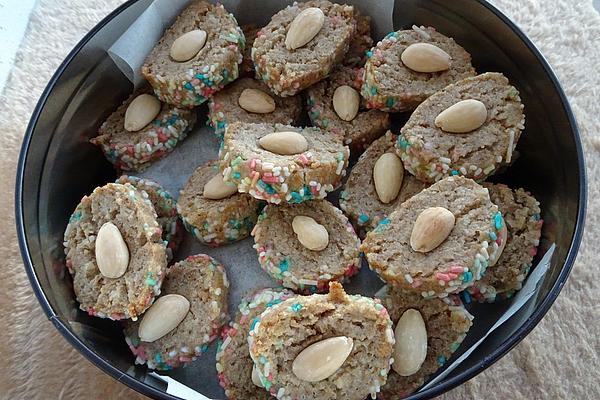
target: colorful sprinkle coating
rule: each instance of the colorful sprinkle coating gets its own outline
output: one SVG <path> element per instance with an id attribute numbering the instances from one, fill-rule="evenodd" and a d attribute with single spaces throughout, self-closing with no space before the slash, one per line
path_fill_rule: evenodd
<path id="1" fill-rule="evenodd" d="M 134 297 L 131 303 L 123 312 L 114 312 L 108 313 L 93 306 L 87 306 L 80 303 L 79 308 L 92 316 L 114 320 L 132 319 L 133 321 L 137 320 L 139 314 L 146 310 L 160 293 L 164 274 L 164 268 L 157 271 L 148 271 L 144 279 L 144 285 Z M 71 233 L 84 218 L 95 218 L 91 215 L 86 215 L 91 209 L 91 197 L 97 193 L 105 191 L 107 186 L 112 185 L 116 185 L 111 183 L 105 186 L 96 188 L 90 196 L 84 196 L 70 217 L 64 234 L 65 260 L 65 265 L 72 277 L 81 272 L 76 269 L 73 264 L 72 255 L 69 249 Z M 134 201 L 140 201 L 153 208 L 147 192 L 137 189 L 129 183 L 123 183 L 127 190 L 126 195 Z M 153 241 L 160 240 L 162 233 L 162 229 L 155 221 L 154 224 L 144 225 L 144 233 L 148 242 Z M 93 250 L 93 243 L 96 236 L 88 236 L 85 240 L 89 242 Z M 166 242 L 161 242 L 161 244 L 166 247 Z M 124 192 L 120 191 L 119 194 L 124 196 Z"/>
<path id="2" fill-rule="evenodd" d="M 282 255 L 276 248 L 276 244 L 271 239 L 262 237 L 262 226 L 269 217 L 269 209 L 274 206 L 268 205 L 258 217 L 258 221 L 251 234 L 256 239 L 253 248 L 257 251 L 259 264 L 263 270 L 285 287 L 290 288 L 299 293 L 309 294 L 326 292 L 331 281 L 347 282 L 349 278 L 357 274 L 360 268 L 360 257 L 358 249 L 360 242 L 352 226 L 341 210 L 331 206 L 332 210 L 350 235 L 354 237 L 356 251 L 345 251 L 339 256 L 345 259 L 339 263 L 348 263 L 337 272 L 319 273 L 318 277 L 312 276 L 308 278 L 297 274 L 296 269 L 289 256 Z M 318 271 L 310 271 L 315 275 Z"/>
<path id="3" fill-rule="evenodd" d="M 175 251 L 176 251 L 183 238 L 183 226 L 178 216 L 177 211 L 176 202 L 168 191 L 158 184 L 152 181 L 134 176 L 121 175 L 115 182 L 121 184 L 129 183 L 138 189 L 146 192 L 157 214 L 159 223 L 162 229 L 162 237 L 167 246 L 167 255 L 169 260 L 171 260 Z"/>
<path id="4" fill-rule="evenodd" d="M 230 371 L 228 367 L 233 363 L 238 364 L 242 361 L 230 359 L 240 356 L 236 353 L 241 347 L 246 348 L 249 330 L 253 329 L 258 322 L 262 313 L 271 307 L 297 295 L 285 289 L 267 288 L 245 297 L 240 302 L 235 320 L 231 321 L 228 326 L 224 327 L 217 345 L 216 362 L 217 374 L 220 386 L 224 389 L 228 399 L 237 399 L 242 400 L 248 398 L 250 392 L 263 391 L 253 385 L 249 387 L 244 377 L 251 374 L 233 375 L 234 371 Z M 246 349 L 244 362 L 250 372 L 252 370 L 253 362 Z"/>
<path id="5" fill-rule="evenodd" d="M 300 296 L 295 299 L 285 301 L 280 305 L 265 311 L 260 315 L 259 320 L 250 330 L 248 336 L 248 343 L 250 350 L 250 355 L 258 371 L 261 382 L 271 395 L 276 397 L 280 400 L 294 400 L 298 399 L 287 393 L 285 388 L 278 385 L 278 377 L 276 371 L 271 366 L 271 362 L 265 354 L 259 354 L 254 342 L 261 326 L 260 320 L 272 312 L 280 312 L 284 308 L 289 308 L 292 312 L 297 313 L 296 308 L 303 311 L 298 318 L 305 318 L 309 314 L 304 315 L 305 309 L 308 314 L 315 301 L 329 301 L 330 295 L 315 295 L 313 296 Z M 358 295 L 348 295 L 344 294 L 345 298 L 354 306 L 361 309 L 363 313 L 374 312 L 377 316 L 377 320 L 374 324 L 382 324 L 386 327 L 383 335 L 385 339 L 377 342 L 384 348 L 392 349 L 395 342 L 394 334 L 391 321 L 386 308 L 382 305 L 380 300 Z M 385 383 L 394 358 L 390 358 L 386 366 L 372 374 L 371 382 L 365 382 L 368 386 L 372 399 L 376 398 L 377 394 Z"/>
<path id="6" fill-rule="evenodd" d="M 136 356 L 135 364 L 147 364 L 148 368 L 159 370 L 169 370 L 180 367 L 195 360 L 199 356 L 207 351 L 210 344 L 218 337 L 222 327 L 228 320 L 226 301 L 229 284 L 224 267 L 217 261 L 204 253 L 187 257 L 184 261 L 175 264 L 167 273 L 167 279 L 177 265 L 183 263 L 191 263 L 185 268 L 206 268 L 222 276 L 222 284 L 210 288 L 209 292 L 212 305 L 215 309 L 221 308 L 217 319 L 210 321 L 210 330 L 204 336 L 199 332 L 205 328 L 200 329 L 196 332 L 196 336 L 191 340 L 198 345 L 184 345 L 176 347 L 162 348 L 160 340 L 152 342 L 142 342 L 137 335 L 139 324 L 127 324 L 124 331 L 126 342 L 132 352 Z M 189 301 L 193 301 L 190 295 L 186 295 Z M 226 304 L 222 308 L 219 303 Z"/>
<path id="7" fill-rule="evenodd" d="M 227 133 L 220 154 L 223 170 L 224 180 L 236 183 L 239 192 L 248 193 L 254 198 L 275 204 L 286 203 L 298 203 L 310 200 L 323 198 L 341 184 L 342 179 L 346 172 L 350 152 L 347 146 L 339 146 L 339 152 L 335 156 L 335 161 L 325 161 L 320 158 L 322 152 L 310 149 L 300 154 L 292 156 L 281 156 L 273 155 L 277 162 L 267 162 L 260 158 L 247 158 L 245 150 L 236 148 L 234 143 L 236 139 L 234 134 Z M 303 130 L 308 135 L 322 133 L 318 128 L 307 128 Z M 299 130 L 285 125 L 274 124 L 274 129 L 281 130 L 285 128 Z M 233 132 L 237 134 L 244 134 L 243 127 L 238 127 L 239 131 Z"/>
<path id="8" fill-rule="evenodd" d="M 210 14 L 217 15 L 221 17 L 227 15 L 227 22 L 221 21 L 220 30 L 214 39 L 218 44 L 213 44 L 210 49 L 210 53 L 205 54 L 200 58 L 188 62 L 189 67 L 186 71 L 160 73 L 156 71 L 156 67 L 146 62 L 142 68 L 142 74 L 152 86 L 156 95 L 163 101 L 182 107 L 194 107 L 203 103 L 215 93 L 237 78 L 239 74 L 239 66 L 242 62 L 245 45 L 245 37 L 236 20 L 232 14 L 228 14 L 222 5 L 211 6 Z M 214 63 L 208 65 L 203 63 L 205 59 L 217 59 Z M 151 53 L 152 57 L 157 48 Z"/>
<path id="9" fill-rule="evenodd" d="M 176 108 L 165 104 L 156 119 L 138 132 L 127 132 L 123 126 L 123 121 L 125 109 L 137 94 L 131 96 L 101 125 L 97 136 L 91 139 L 91 143 L 100 147 L 108 161 L 112 163 L 118 171 L 142 171 L 155 161 L 162 158 L 171 152 L 187 135 L 194 125 L 196 118 L 196 113 L 190 110 Z"/>

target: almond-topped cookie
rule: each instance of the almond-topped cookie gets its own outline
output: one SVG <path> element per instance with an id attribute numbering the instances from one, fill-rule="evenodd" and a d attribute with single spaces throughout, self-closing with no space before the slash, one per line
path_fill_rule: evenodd
<path id="1" fill-rule="evenodd" d="M 326 77 L 334 66 L 342 61 L 355 34 L 354 7 L 346 5 L 337 4 L 324 0 L 314 0 L 293 4 L 273 15 L 269 24 L 257 32 L 252 51 L 252 57 L 255 65 L 256 77 L 263 80 L 277 96 L 290 96 L 295 94 Z"/>
<path id="2" fill-rule="evenodd" d="M 228 316 L 227 299 L 228 301 L 229 284 L 225 270 L 219 262 L 206 254 L 198 254 L 186 258 L 170 267 L 165 278 L 163 293 L 146 312 L 139 321 L 126 324 L 124 330 L 125 340 L 136 359 L 136 364 L 147 364 L 150 369 L 168 370 L 182 366 L 193 361 L 208 349 L 209 344 L 218 337 L 221 327 L 226 323 Z"/>
<path id="3" fill-rule="evenodd" d="M 71 216 L 64 234 L 64 243 L 66 258 L 66 265 L 73 278 L 73 288 L 81 309 L 94 316 L 116 320 L 125 319 L 136 319 L 148 308 L 159 293 L 167 264 L 167 253 L 165 244 L 162 239 L 162 230 L 157 220 L 157 214 L 145 191 L 137 189 L 129 183 L 123 184 L 110 183 L 96 189 L 88 196 L 83 197 Z"/>
<path id="4" fill-rule="evenodd" d="M 278 123 L 286 125 L 295 125 L 299 118 L 302 111 L 301 96 L 279 97 L 273 94 L 264 82 L 249 78 L 240 78 L 227 87 L 214 95 L 209 101 L 208 122 L 214 129 L 217 136 L 222 139 L 228 122 L 267 123 Z"/>
<path id="5" fill-rule="evenodd" d="M 329 294 L 294 297 L 267 309 L 253 325 L 248 338 L 250 354 L 255 364 L 259 379 L 266 390 L 281 400 L 339 399 L 363 400 L 370 394 L 374 399 L 386 381 L 391 362 L 394 340 L 391 321 L 386 310 L 378 300 L 358 295 L 346 295 L 340 283 L 331 282 Z"/>
<path id="6" fill-rule="evenodd" d="M 270 275 L 284 286 L 303 293 L 322 292 L 326 290 L 330 281 L 345 281 L 358 272 L 360 267 L 359 240 L 353 228 L 341 211 L 325 200 L 323 201 L 311 201 L 298 204 L 268 205 L 263 211 L 252 233 L 260 265 Z"/>
<path id="7" fill-rule="evenodd" d="M 518 90 L 510 84 L 507 78 L 501 73 L 486 73 L 462 80 L 448 86 L 434 94 L 418 106 L 402 129 L 396 144 L 398 155 L 402 158 L 405 168 L 423 182 L 433 182 L 448 176 L 460 175 L 480 181 L 492 174 L 501 166 L 510 164 L 513 159 L 513 153 L 524 128 L 525 118 Z"/>
<path id="8" fill-rule="evenodd" d="M 224 180 L 237 185 L 238 191 L 248 193 L 256 199 L 265 200 L 270 203 L 299 203 L 308 200 L 321 199 L 340 185 L 348 164 L 349 148 L 343 145 L 341 137 L 330 132 L 325 132 L 317 128 L 300 128 L 287 125 L 262 123 L 241 123 L 235 122 L 227 126 L 222 147 L 220 151 L 220 162 Z"/>
<path id="9" fill-rule="evenodd" d="M 309 116 L 313 125 L 342 137 L 345 144 L 349 146 L 354 157 L 360 155 L 369 144 L 384 134 L 391 124 L 389 115 L 383 111 L 367 109 L 364 101 L 359 94 L 362 75 L 360 68 L 338 67 L 324 80 L 309 87 L 306 91 L 306 96 Z"/>
<path id="10" fill-rule="evenodd" d="M 244 35 L 239 27 L 235 18 L 221 5 L 214 5 L 204 0 L 195 0 L 179 15 L 174 23 L 167 30 L 146 59 L 142 68 L 142 74 L 152 86 L 157 96 L 163 101 L 181 107 L 193 107 L 204 103 L 209 97 L 229 83 L 237 79 L 245 43 Z"/>
<path id="11" fill-rule="evenodd" d="M 364 78 L 361 94 L 367 101 L 368 107 L 390 112 L 408 111 L 413 109 L 432 94 L 450 84 L 476 74 L 471 64 L 471 55 L 452 39 L 441 34 L 431 27 L 420 27 L 414 26 L 409 30 L 403 30 L 390 33 L 373 48 L 368 53 L 368 59 L 365 65 Z"/>
<path id="12" fill-rule="evenodd" d="M 368 233 L 361 247 L 371 268 L 390 285 L 421 294 L 425 298 L 444 297 L 451 293 L 457 293 L 482 278 L 491 260 L 497 259 L 502 250 L 506 229 L 503 217 L 497 206 L 491 202 L 488 191 L 474 181 L 463 177 L 448 177 L 425 189 L 401 204 L 372 231 Z"/>

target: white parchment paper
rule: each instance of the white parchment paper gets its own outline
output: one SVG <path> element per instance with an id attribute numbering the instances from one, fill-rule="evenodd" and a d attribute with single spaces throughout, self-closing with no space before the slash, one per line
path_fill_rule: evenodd
<path id="1" fill-rule="evenodd" d="M 155 0 L 109 50 L 109 55 L 127 78 L 137 86 L 144 82 L 139 72 L 145 58 L 170 24 L 190 0 Z M 230 314 L 234 315 L 242 296 L 258 288 L 277 286 L 275 282 L 260 268 L 251 238 L 221 248 L 212 248 L 202 245 L 186 232 L 185 239 L 176 255 L 177 261 L 191 254 L 204 253 L 213 256 L 224 264 L 231 283 L 229 301 Z M 199 122 L 188 138 L 167 157 L 155 163 L 139 176 L 153 180 L 161 184 L 177 198 L 181 189 L 196 167 L 210 160 L 216 159 L 218 154 L 218 142 L 211 129 L 203 125 L 206 115 L 206 106 L 198 108 Z M 186 368 L 179 369 L 163 374 L 151 373 L 152 376 L 166 383 L 168 393 L 190 400 L 221 399 L 226 398 L 218 383 L 215 362 L 216 343 L 212 344 L 208 352 Z M 494 305 L 485 305 L 481 307 L 497 307 L 498 319 L 486 330 L 472 329 L 470 334 L 475 334 L 479 338 L 466 349 L 459 349 L 457 358 L 449 361 L 438 375 L 424 386 L 421 390 L 431 387 L 442 380 L 472 353 L 495 330 L 525 306 L 539 288 L 539 284 L 549 268 L 554 249 L 553 244 L 526 281 L 523 288 L 508 304 Z M 272 15 L 292 2 L 288 0 L 223 0 L 222 4 L 235 15 L 240 25 L 254 23 L 260 26 L 266 25 Z M 394 29 L 392 20 L 394 0 L 369 1 L 345 0 L 349 4 L 354 4 L 363 14 L 372 16 L 373 39 L 378 40 Z M 363 263 L 362 271 L 345 286 L 348 293 L 357 293 L 374 297 L 383 284 L 375 274 Z M 471 311 L 477 321 L 479 317 L 484 318 L 490 308 L 476 308 Z M 335 192 L 329 199 L 337 205 Z"/>

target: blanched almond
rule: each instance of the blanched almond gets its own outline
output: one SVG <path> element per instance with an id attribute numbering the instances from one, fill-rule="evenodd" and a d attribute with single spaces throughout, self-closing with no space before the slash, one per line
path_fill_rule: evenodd
<path id="1" fill-rule="evenodd" d="M 173 60 L 179 62 L 183 62 L 188 61 L 195 57 L 205 45 L 207 37 L 206 31 L 202 30 L 193 30 L 178 37 L 173 43 L 170 50 L 170 55 Z"/>
<path id="2" fill-rule="evenodd" d="M 404 170 L 402 162 L 396 154 L 388 152 L 380 156 L 376 162 L 373 169 L 373 178 L 377 195 L 382 202 L 386 204 L 394 200 L 398 195 L 403 182 Z"/>
<path id="3" fill-rule="evenodd" d="M 321 9 L 314 7 L 310 7 L 299 13 L 290 24 L 285 40 L 285 45 L 287 49 L 291 50 L 299 48 L 310 42 L 319 32 L 323 26 L 325 18 L 323 11 Z"/>
<path id="4" fill-rule="evenodd" d="M 124 128 L 128 131 L 132 132 L 139 131 L 153 121 L 160 111 L 161 109 L 161 103 L 155 96 L 148 94 L 141 94 L 134 99 L 129 105 L 126 110 L 124 118 Z"/>
<path id="5" fill-rule="evenodd" d="M 427 354 L 428 338 L 425 324 L 422 315 L 418 310 L 412 309 L 407 309 L 402 315 L 397 324 L 395 330 L 395 346 L 393 355 L 394 361 L 392 367 L 400 376 L 409 376 L 418 372 L 426 358 Z"/>
<path id="6" fill-rule="evenodd" d="M 342 85 L 335 89 L 332 100 L 334 110 L 341 119 L 345 121 L 352 121 L 356 116 L 359 110 L 360 98 L 359 93 L 353 88 L 347 85 Z"/>
<path id="7" fill-rule="evenodd" d="M 472 99 L 466 99 L 458 102 L 441 112 L 435 119 L 435 125 L 444 131 L 452 133 L 466 133 L 477 129 L 483 125 L 487 118 L 487 110 L 485 105 L 480 101 Z"/>
<path id="8" fill-rule="evenodd" d="M 238 103 L 240 107 L 249 112 L 263 114 L 274 112 L 276 106 L 275 100 L 268 94 L 261 90 L 252 88 L 247 88 L 242 91 L 238 100 Z"/>
<path id="9" fill-rule="evenodd" d="M 404 65 L 413 71 L 426 73 L 437 72 L 447 70 L 450 68 L 451 56 L 440 48 L 434 45 L 427 43 L 416 43 L 408 46 L 401 54 L 401 60 Z"/>
<path id="10" fill-rule="evenodd" d="M 230 182 L 224 182 L 223 177 L 221 173 L 217 173 L 214 177 L 209 180 L 204 186 L 203 193 L 203 197 L 214 200 L 218 200 L 223 199 L 229 197 L 237 192 L 237 186 Z"/>
<path id="11" fill-rule="evenodd" d="M 326 339 L 312 344 L 299 353 L 292 363 L 292 370 L 298 379 L 310 382 L 318 382 L 328 378 L 336 372 L 343 364 L 352 351 L 353 347 L 353 339 L 343 336 Z"/>
<path id="12" fill-rule="evenodd" d="M 117 226 L 110 222 L 106 222 L 101 227 L 98 232 L 95 243 L 95 252 L 96 262 L 101 274 L 108 278 L 119 278 L 126 272 L 129 262 L 129 252 L 126 244 Z"/>
<path id="13" fill-rule="evenodd" d="M 298 239 L 302 245 L 310 250 L 319 251 L 325 249 L 329 242 L 329 236 L 328 232 L 324 226 L 316 222 L 312 217 L 304 216 L 295 216 L 292 222 L 292 228 Z"/>
<path id="14" fill-rule="evenodd" d="M 450 211 L 442 207 L 430 207 L 421 212 L 417 218 L 414 224 L 410 239 L 410 244 L 413 250 L 419 252 L 428 252 L 439 246 L 448 237 L 454 226 L 455 222 L 455 217 Z"/>
<path id="15" fill-rule="evenodd" d="M 183 296 L 176 294 L 168 294 L 158 298 L 154 304 L 144 313 L 143 318 L 138 329 L 138 335 L 141 341 L 148 342 L 154 342 L 167 334 L 174 329 L 185 319 L 190 307 L 189 301 Z"/>
<path id="16" fill-rule="evenodd" d="M 292 155 L 302 153 L 308 149 L 308 143 L 305 137 L 297 132 L 289 131 L 283 131 L 281 132 L 274 132 L 266 135 L 259 139 L 259 143 L 262 148 L 273 153 L 283 155 Z"/>

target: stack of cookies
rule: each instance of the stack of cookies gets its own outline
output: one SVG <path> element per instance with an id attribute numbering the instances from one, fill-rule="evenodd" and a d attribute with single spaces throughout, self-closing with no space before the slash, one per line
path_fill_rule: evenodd
<path id="1" fill-rule="evenodd" d="M 467 309 L 471 301 L 492 302 L 507 299 L 522 287 L 536 253 L 542 226 L 540 204 L 527 190 L 485 180 L 512 164 L 525 122 L 518 90 L 499 72 L 476 73 L 467 50 L 430 26 L 392 32 L 373 46 L 369 18 L 351 6 L 320 0 L 296 3 L 277 12 L 266 26 L 240 26 L 223 6 L 195 0 L 181 14 L 147 57 L 142 72 L 149 84 L 131 95 L 102 125 L 94 140 L 118 171 L 141 171 L 179 145 L 196 122 L 196 107 L 208 101 L 208 123 L 221 142 L 218 158 L 199 166 L 182 189 L 177 203 L 160 185 L 128 175 L 97 189 L 76 207 L 65 232 L 67 263 L 81 308 L 96 317 L 126 320 L 124 334 L 137 362 L 159 371 L 179 367 L 196 359 L 218 338 L 216 365 L 219 382 L 229 399 L 363 399 L 368 395 L 397 400 L 415 391 L 454 354 L 474 323 Z M 273 287 L 255 291 L 244 297 L 233 320 L 227 324 L 228 279 L 225 266 L 206 254 L 192 255 L 166 269 L 182 238 L 182 226 L 200 243 L 215 247 L 252 237 L 260 267 L 273 279 Z M 347 294 L 341 285 L 356 276 L 364 263 L 386 283 L 376 298 Z M 393 113 L 405 113 L 405 125 L 392 128 Z"/>

